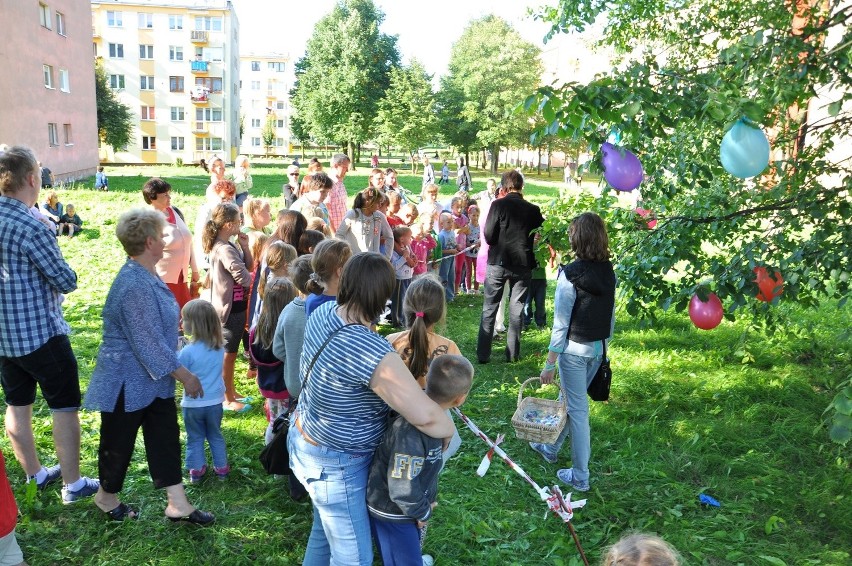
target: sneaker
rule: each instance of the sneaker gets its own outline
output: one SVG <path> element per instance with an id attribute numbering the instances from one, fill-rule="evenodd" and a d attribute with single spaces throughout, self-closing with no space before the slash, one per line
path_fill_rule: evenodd
<path id="1" fill-rule="evenodd" d="M 190 469 L 189 472 L 190 483 L 197 483 L 201 482 L 207 471 L 207 466 L 203 465 L 201 469 Z"/>
<path id="2" fill-rule="evenodd" d="M 557 470 L 557 478 L 563 483 L 571 486 L 577 491 L 584 492 L 589 491 L 590 487 L 589 482 L 578 480 L 573 477 L 573 469 L 571 468 Z"/>
<path id="3" fill-rule="evenodd" d="M 68 505 L 92 496 L 98 492 L 100 485 L 98 480 L 90 479 L 92 478 L 83 477 L 84 485 L 80 488 L 76 490 L 69 489 L 68 485 L 63 486 L 62 491 L 62 500 L 63 504 Z"/>
<path id="4" fill-rule="evenodd" d="M 423 566 L 433 566 L 434 564 L 434 559 L 431 555 L 425 554 L 427 555 L 422 555 L 422 562 Z"/>
<path id="5" fill-rule="evenodd" d="M 61 479 L 61 466 L 59 465 L 49 467 L 45 468 L 47 474 L 45 478 L 42 482 L 37 483 L 37 490 L 42 491 L 49 486 L 55 483 Z"/>
<path id="6" fill-rule="evenodd" d="M 558 456 L 549 449 L 547 445 L 539 443 L 530 442 L 529 445 L 534 451 L 540 454 L 547 463 L 554 464 L 557 462 Z"/>
<path id="7" fill-rule="evenodd" d="M 214 468 L 216 475 L 219 480 L 226 480 L 228 476 L 230 471 L 230 466 L 226 465 L 227 466 Z"/>

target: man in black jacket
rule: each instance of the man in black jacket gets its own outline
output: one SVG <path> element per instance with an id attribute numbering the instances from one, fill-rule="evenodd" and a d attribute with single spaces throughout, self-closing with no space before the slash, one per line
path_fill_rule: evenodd
<path id="1" fill-rule="evenodd" d="M 510 294 L 509 302 L 510 318 L 506 349 L 506 360 L 512 362 L 520 357 L 520 338 L 523 310 L 531 279 L 531 271 L 536 265 L 533 249 L 534 230 L 542 225 L 543 217 L 538 206 L 524 200 L 522 192 L 524 180 L 519 172 L 511 170 L 502 174 L 501 185 L 507 192 L 506 196 L 493 202 L 487 217 L 483 235 L 489 247 L 485 284 L 483 311 L 478 335 L 477 358 L 480 363 L 487 363 L 490 359 L 496 313 L 505 285 L 509 284 Z"/>

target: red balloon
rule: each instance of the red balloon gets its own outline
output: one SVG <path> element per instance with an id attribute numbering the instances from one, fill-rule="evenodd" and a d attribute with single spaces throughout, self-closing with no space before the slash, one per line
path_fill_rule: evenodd
<path id="1" fill-rule="evenodd" d="M 688 310 L 690 318 L 694 325 L 699 328 L 705 330 L 709 330 L 713 329 L 719 325 L 723 317 L 723 306 L 716 294 L 710 293 L 706 302 L 702 301 L 696 293 L 690 301 Z"/>
<path id="2" fill-rule="evenodd" d="M 757 266 L 753 270 L 756 276 L 754 281 L 758 287 L 757 299 L 764 302 L 770 302 L 783 293 L 783 287 L 784 279 L 779 271 L 775 271 L 774 277 L 770 275 L 765 267 L 761 266 Z"/>

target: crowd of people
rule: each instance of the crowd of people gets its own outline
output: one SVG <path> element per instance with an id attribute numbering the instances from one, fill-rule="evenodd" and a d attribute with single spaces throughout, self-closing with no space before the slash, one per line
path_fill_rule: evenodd
<path id="1" fill-rule="evenodd" d="M 485 292 L 475 358 L 480 364 L 489 363 L 504 290 L 508 296 L 509 323 L 504 356 L 509 363 L 520 359 L 520 331 L 531 319 L 534 258 L 534 231 L 544 222 L 539 208 L 523 198 L 524 176 L 509 170 L 472 199 L 469 171 L 460 163 L 459 191 L 442 204 L 434 170 L 424 179 L 420 204 L 411 203 L 393 168 L 371 170 L 369 186 L 357 192 L 351 209 L 344 181 L 351 162 L 344 153 L 333 156 L 328 174 L 317 159 L 299 182 L 300 166 L 289 165 L 281 196 L 287 204 L 272 220 L 272 201 L 253 197 L 249 159 L 239 158 L 231 175 L 219 157 L 209 162 L 210 181 L 192 233 L 181 210 L 172 204 L 170 184 L 153 177 L 141 187 L 145 207 L 128 210 L 117 220 L 116 235 L 127 256 L 104 301 L 102 342 L 85 397 L 81 395 L 78 371 L 61 308 L 62 295 L 75 290 L 78 281 L 36 206 L 42 184 L 38 161 L 28 148 L 14 147 L 0 150 L 0 256 L 11 275 L 0 291 L 0 375 L 7 405 L 5 424 L 18 463 L 40 491 L 61 480 L 63 504 L 90 498 L 112 520 L 137 519 L 140 511 L 119 500 L 140 427 L 153 486 L 166 490 L 165 516 L 172 521 L 211 525 L 216 517 L 189 503 L 183 481 L 201 482 L 209 471 L 204 444 L 210 445 L 212 475 L 225 480 L 231 470 L 221 426 L 224 413 L 242 414 L 252 409 L 253 396 L 237 392 L 234 373 L 241 346 L 248 353 L 267 419 L 266 442 L 271 441 L 272 423 L 281 414 L 292 414 L 288 438 L 291 465 L 290 494 L 295 499 L 311 496 L 314 521 L 307 545 L 305 564 L 372 564 L 374 542 L 385 564 L 431 563 L 421 552 L 425 528 L 435 506 L 438 474 L 462 442 L 448 410 L 464 403 L 475 372 L 454 341 L 434 332 L 456 294 Z M 531 448 L 553 464 L 570 430 L 572 467 L 557 471 L 558 478 L 577 491 L 589 490 L 590 441 L 586 387 L 597 370 L 613 328 L 615 283 L 603 220 L 587 212 L 571 222 L 570 239 L 575 261 L 558 271 L 552 337 L 541 381 L 552 382 L 556 366 L 571 416 L 570 425 L 553 445 L 531 444 Z M 97 480 L 79 475 L 80 427 L 77 411 L 82 407 L 101 413 Z M 37 386 L 51 410 L 58 466 L 43 466 L 34 446 L 32 412 Z M 0 556 L 19 556 L 13 530 L 0 540 Z M 181 412 L 187 441 L 182 454 L 175 383 L 182 383 Z M 56 193 L 47 192 L 44 213 L 63 218 Z M 384 316 L 398 331 L 385 338 L 375 331 Z M 545 324 L 543 309 L 534 316 L 539 327 Z"/>

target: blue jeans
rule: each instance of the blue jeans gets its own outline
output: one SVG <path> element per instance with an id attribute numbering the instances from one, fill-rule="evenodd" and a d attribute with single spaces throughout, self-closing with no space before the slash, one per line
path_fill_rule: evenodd
<path id="1" fill-rule="evenodd" d="M 236 193 L 234 200 L 235 204 L 239 207 L 242 208 L 244 202 L 248 199 L 249 195 L 248 191 L 243 193 L 237 194 Z"/>
<path id="2" fill-rule="evenodd" d="M 396 522 L 381 520 L 371 516 L 370 518 L 372 534 L 384 566 L 422 566 L 423 562 L 421 553 L 420 534 L 416 524 L 413 520 L 409 522 Z"/>
<path id="3" fill-rule="evenodd" d="M 445 288 L 446 298 L 447 302 L 453 301 L 454 297 L 455 267 L 455 258 L 450 256 L 445 256 L 439 265 L 439 276 Z"/>
<path id="4" fill-rule="evenodd" d="M 391 303 L 390 308 L 391 314 L 390 318 L 393 326 L 406 327 L 403 309 L 403 305 L 406 292 L 412 280 L 411 278 L 407 279 L 396 279 L 394 289 L 390 299 Z"/>
<path id="5" fill-rule="evenodd" d="M 596 373 L 602 361 L 602 356 L 586 357 L 563 353 L 559 356 L 558 361 L 561 385 L 567 396 L 568 423 L 554 443 L 546 446 L 546 451 L 553 455 L 557 455 L 570 431 L 571 439 L 571 458 L 574 479 L 584 482 L 589 481 L 590 438 L 588 386 Z"/>
<path id="6" fill-rule="evenodd" d="M 372 457 L 370 453 L 359 454 L 342 452 L 321 446 L 315 446 L 307 442 L 295 425 L 296 419 L 292 419 L 288 440 L 292 472 L 306 489 L 313 503 L 313 523 L 303 562 L 303 566 L 372 566 L 373 554 L 369 519 L 366 503 L 366 491 L 368 475 Z"/>
<path id="7" fill-rule="evenodd" d="M 221 425 L 223 414 L 223 408 L 221 404 L 217 404 L 203 407 L 183 407 L 182 411 L 187 435 L 185 461 L 186 468 L 200 470 L 206 463 L 206 458 L 204 444 L 206 440 L 209 445 L 214 467 L 222 468 L 227 466 L 227 455 L 225 441 L 221 431 Z"/>

